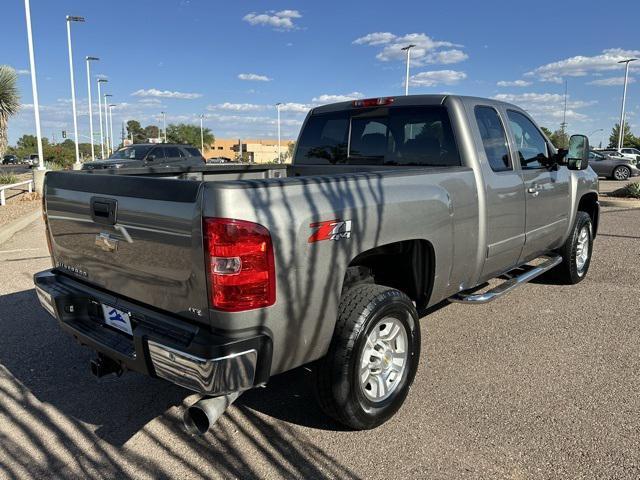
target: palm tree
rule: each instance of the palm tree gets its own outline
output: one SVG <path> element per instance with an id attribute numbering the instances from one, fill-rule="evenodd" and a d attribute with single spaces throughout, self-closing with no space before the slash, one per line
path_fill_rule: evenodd
<path id="1" fill-rule="evenodd" d="M 10 117 L 16 114 L 20 106 L 20 99 L 17 84 L 17 75 L 15 70 L 11 67 L 7 65 L 0 65 L 0 156 L 4 155 L 8 145 L 8 121 Z"/>

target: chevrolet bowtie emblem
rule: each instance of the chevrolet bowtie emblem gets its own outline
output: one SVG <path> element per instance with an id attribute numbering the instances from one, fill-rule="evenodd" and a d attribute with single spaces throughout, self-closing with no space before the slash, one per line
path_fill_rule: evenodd
<path id="1" fill-rule="evenodd" d="M 119 240 L 111 237 L 108 233 L 102 233 L 98 234 L 95 238 L 95 245 L 104 251 L 109 252 L 113 252 L 117 251 Z"/>

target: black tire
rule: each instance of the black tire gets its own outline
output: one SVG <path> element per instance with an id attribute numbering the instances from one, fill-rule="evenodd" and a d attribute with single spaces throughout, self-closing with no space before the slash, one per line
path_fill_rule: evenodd
<path id="1" fill-rule="evenodd" d="M 618 166 L 613 170 L 612 177 L 613 179 L 622 181 L 627 180 L 629 179 L 631 175 L 631 171 L 628 167 L 622 166 Z"/>
<path id="2" fill-rule="evenodd" d="M 586 212 L 578 211 L 575 220 L 574 227 L 562 248 L 557 251 L 563 258 L 563 262 L 552 271 L 554 279 L 560 283 L 570 285 L 579 283 L 586 277 L 590 264 L 592 254 L 593 242 L 593 228 L 591 218 Z M 588 250 L 586 259 L 580 268 L 578 256 L 578 241 L 582 231 L 586 228 Z"/>
<path id="3" fill-rule="evenodd" d="M 393 416 L 403 404 L 416 373 L 420 356 L 420 333 L 418 315 L 412 302 L 404 293 L 392 288 L 371 284 L 362 284 L 355 286 L 343 294 L 339 308 L 335 330 L 327 355 L 316 362 L 314 369 L 316 397 L 320 406 L 325 413 L 347 427 L 357 430 L 376 428 Z M 392 321 L 394 326 L 404 328 L 404 335 L 400 341 L 405 343 L 406 362 L 401 373 L 396 373 L 389 389 L 387 397 L 373 402 L 365 391 L 370 385 L 361 385 L 360 378 L 367 340 L 374 328 L 379 328 L 375 335 L 382 335 L 387 321 Z M 384 354 L 378 364 L 389 369 L 392 363 Z"/>

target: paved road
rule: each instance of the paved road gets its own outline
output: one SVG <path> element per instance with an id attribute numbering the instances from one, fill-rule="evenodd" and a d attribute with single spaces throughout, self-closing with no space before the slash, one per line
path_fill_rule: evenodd
<path id="1" fill-rule="evenodd" d="M 639 478 L 640 472 L 640 339 L 638 287 L 640 280 L 640 210 L 605 209 L 590 276 L 576 288 L 533 283 L 487 306 L 448 305 L 422 319 L 424 357 L 413 388 L 404 407 L 394 419 L 372 432 L 348 432 L 324 418 L 314 403 L 305 368 L 274 378 L 268 387 L 247 393 L 229 410 L 210 435 L 203 438 L 190 437 L 181 430 L 181 404 L 192 399 L 185 390 L 135 374 L 97 380 L 88 373 L 91 354 L 62 333 L 38 305 L 31 284 L 31 274 L 49 265 L 41 224 L 35 224 L 0 247 L 0 477 L 13 478 L 218 478 L 507 478 Z"/>
<path id="2" fill-rule="evenodd" d="M 620 188 L 621 188 L 631 182 L 635 183 L 640 182 L 640 176 L 636 177 L 633 177 L 627 181 L 618 181 L 612 180 L 600 179 L 599 190 L 600 193 L 606 193 L 611 192 Z"/>

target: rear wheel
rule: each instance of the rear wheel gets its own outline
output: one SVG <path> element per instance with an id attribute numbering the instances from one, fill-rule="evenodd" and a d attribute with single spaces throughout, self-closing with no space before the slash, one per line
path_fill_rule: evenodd
<path id="1" fill-rule="evenodd" d="M 620 181 L 626 180 L 631 176 L 631 172 L 629 168 L 624 166 L 619 166 L 614 169 L 613 174 L 613 178 L 617 180 L 622 180 Z"/>
<path id="2" fill-rule="evenodd" d="M 585 278 L 590 265 L 593 242 L 593 230 L 591 218 L 586 212 L 578 211 L 576 217 L 574 227 L 565 244 L 558 252 L 563 258 L 563 262 L 553 270 L 554 277 L 563 284 L 577 284 Z"/>
<path id="3" fill-rule="evenodd" d="M 380 425 L 393 416 L 403 403 L 414 378 L 419 361 L 420 345 L 420 335 L 417 312 L 412 302 L 403 292 L 387 287 L 369 284 L 355 286 L 343 294 L 334 336 L 326 356 L 317 362 L 314 369 L 316 377 L 316 395 L 323 411 L 344 425 L 357 430 L 370 429 Z"/>

